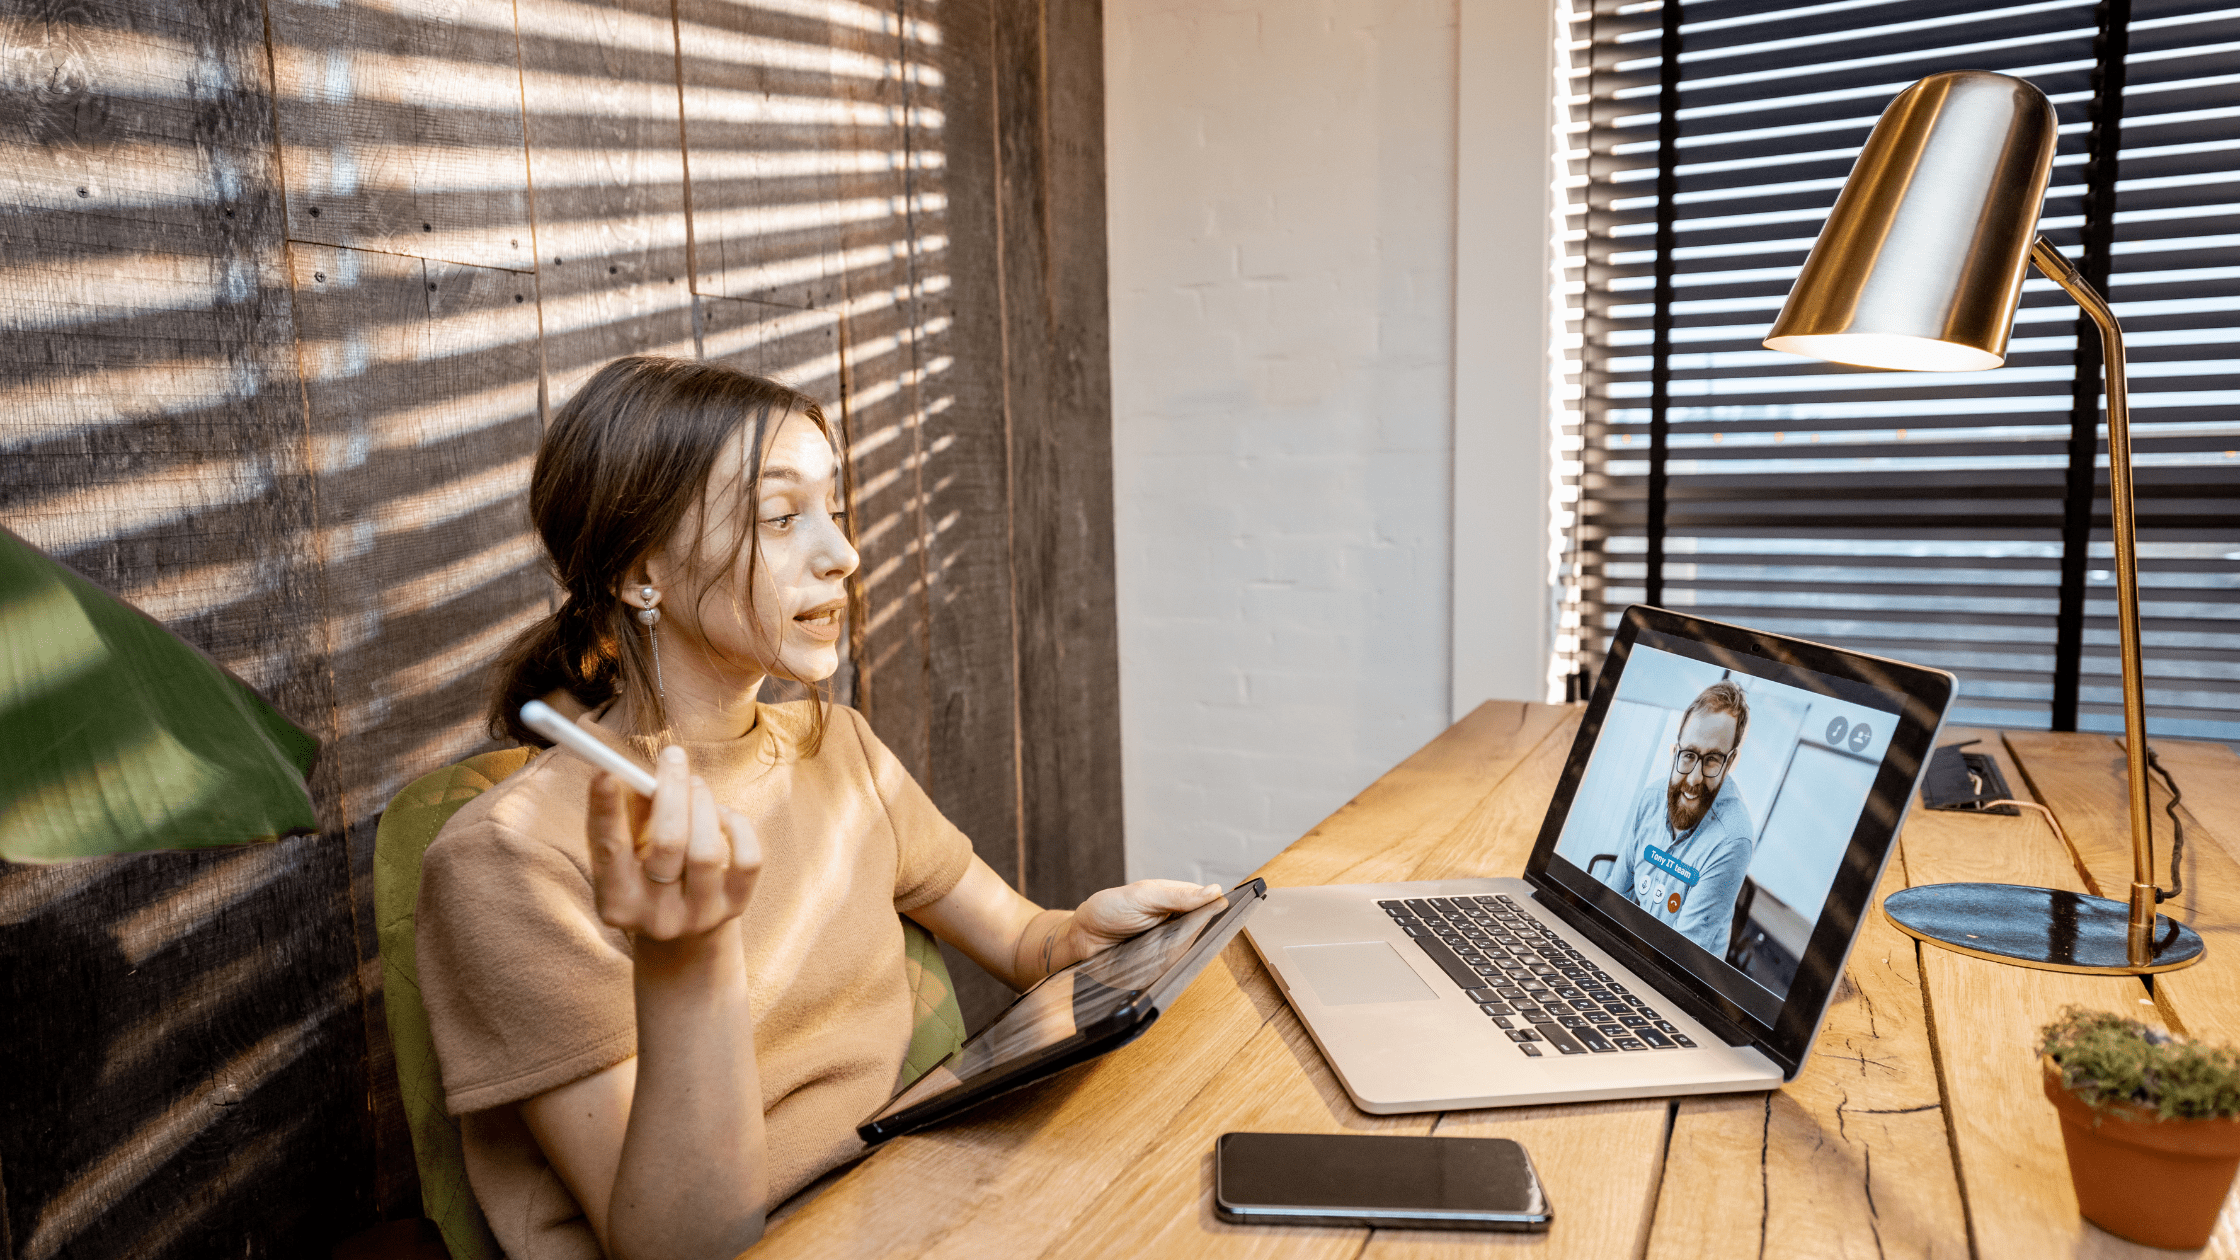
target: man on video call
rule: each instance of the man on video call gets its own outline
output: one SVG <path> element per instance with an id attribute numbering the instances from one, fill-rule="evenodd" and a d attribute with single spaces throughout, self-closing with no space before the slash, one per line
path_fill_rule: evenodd
<path id="1" fill-rule="evenodd" d="M 1716 956 L 1725 957 L 1737 897 L 1753 853 L 1755 831 L 1740 790 L 1726 786 L 1749 720 L 1747 695 L 1734 683 L 1723 679 L 1704 689 L 1684 711 L 1663 784 L 1649 783 L 1637 801 L 1618 861 L 1604 880 L 1643 909 Z"/>

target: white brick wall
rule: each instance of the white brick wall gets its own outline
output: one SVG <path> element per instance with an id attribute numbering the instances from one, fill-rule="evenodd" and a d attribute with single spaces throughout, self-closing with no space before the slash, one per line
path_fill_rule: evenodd
<path id="1" fill-rule="evenodd" d="M 1448 723 L 1457 0 L 1106 0 L 1107 117 L 1120 637 L 1129 875 L 1234 880 L 1287 844 Z"/>

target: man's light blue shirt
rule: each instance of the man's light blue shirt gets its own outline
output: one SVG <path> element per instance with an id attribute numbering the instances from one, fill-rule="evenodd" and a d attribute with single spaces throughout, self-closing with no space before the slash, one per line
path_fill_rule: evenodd
<path id="1" fill-rule="evenodd" d="M 1626 843 L 1605 882 L 1643 909 L 1713 954 L 1724 958 L 1729 942 L 1735 903 L 1754 852 L 1754 826 L 1738 786 L 1724 782 L 1706 816 L 1691 831 L 1675 834 L 1670 825 L 1665 781 L 1648 784 L 1636 802 Z"/>

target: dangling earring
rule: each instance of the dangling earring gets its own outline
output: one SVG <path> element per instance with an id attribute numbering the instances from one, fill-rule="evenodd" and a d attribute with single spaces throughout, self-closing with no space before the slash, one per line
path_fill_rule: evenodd
<path id="1" fill-rule="evenodd" d="M 658 695 L 665 698 L 659 659 L 657 625 L 662 615 L 655 605 L 659 600 L 659 591 L 650 585 L 641 587 L 641 597 L 648 605 L 636 611 L 636 619 L 647 628 L 654 660 Z"/>

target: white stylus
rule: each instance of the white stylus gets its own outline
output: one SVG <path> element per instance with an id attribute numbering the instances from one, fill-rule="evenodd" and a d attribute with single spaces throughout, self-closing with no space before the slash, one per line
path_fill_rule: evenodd
<path id="1" fill-rule="evenodd" d="M 521 706 L 520 716 L 524 724 L 596 766 L 613 774 L 641 795 L 652 798 L 658 783 L 652 774 L 586 732 L 540 700 L 532 700 Z"/>

